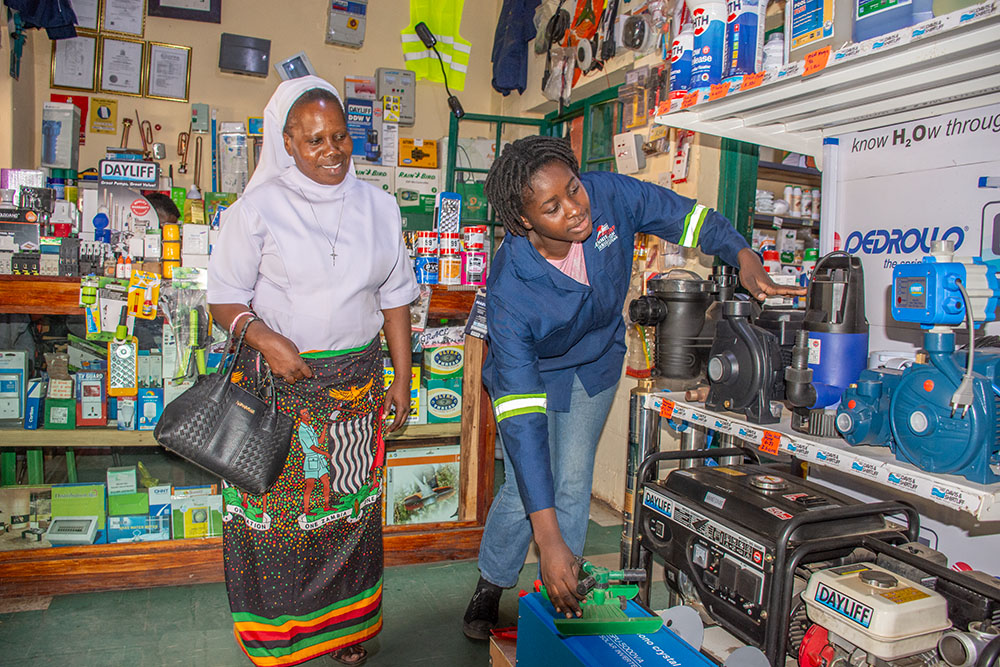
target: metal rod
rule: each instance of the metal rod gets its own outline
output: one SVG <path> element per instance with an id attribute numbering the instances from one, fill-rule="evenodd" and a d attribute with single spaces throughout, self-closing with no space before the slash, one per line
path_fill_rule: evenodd
<path id="1" fill-rule="evenodd" d="M 718 446 L 722 448 L 730 448 L 738 446 L 736 437 L 730 434 L 720 432 L 716 432 L 713 438 L 713 445 L 718 439 Z M 733 456 L 727 456 L 725 457 L 718 457 L 718 463 L 724 466 L 741 464 L 741 457 Z"/>
<path id="2" fill-rule="evenodd" d="M 706 441 L 706 432 L 699 426 L 689 424 L 687 429 L 680 433 L 680 450 L 686 452 L 695 451 L 704 449 Z M 679 468 L 691 468 L 697 465 L 696 461 L 692 459 L 682 459 L 679 464 Z"/>
<path id="3" fill-rule="evenodd" d="M 645 400 L 653 391 L 652 379 L 642 379 L 636 387 L 631 390 L 629 402 L 629 428 L 626 458 L 625 496 L 623 506 L 623 528 L 620 545 L 620 568 L 625 569 L 635 567 L 646 567 L 641 561 L 645 558 L 651 558 L 649 552 L 638 554 L 638 563 L 633 566 L 633 548 L 637 545 L 636 538 L 638 530 L 637 519 L 641 505 L 641 490 L 637 475 L 641 462 L 650 454 L 659 450 L 660 440 L 660 418 L 658 412 L 645 408 Z"/>

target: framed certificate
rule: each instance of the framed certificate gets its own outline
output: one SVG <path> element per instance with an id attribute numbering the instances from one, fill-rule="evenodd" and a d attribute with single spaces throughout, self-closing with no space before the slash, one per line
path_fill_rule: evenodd
<path id="1" fill-rule="evenodd" d="M 94 91 L 96 83 L 98 37 L 94 34 L 87 34 L 79 30 L 76 38 L 52 40 L 51 50 L 50 87 L 82 91 Z"/>
<path id="2" fill-rule="evenodd" d="M 221 6 L 222 0 L 148 0 L 148 14 L 152 16 L 206 22 L 221 23 Z"/>
<path id="3" fill-rule="evenodd" d="M 101 35 L 100 59 L 99 92 L 135 96 L 142 96 L 142 79 L 145 43 L 137 40 L 109 37 Z"/>
<path id="4" fill-rule="evenodd" d="M 71 0 L 71 6 L 77 18 L 77 28 L 87 30 L 97 31 L 99 27 L 100 4 L 100 0 Z"/>
<path id="5" fill-rule="evenodd" d="M 106 34 L 115 34 L 127 36 L 142 37 L 144 33 L 145 7 L 145 0 L 103 0 L 100 31 Z"/>
<path id="6" fill-rule="evenodd" d="M 189 98 L 191 47 L 181 46 L 155 42 L 149 42 L 147 47 L 145 81 L 145 96 L 149 98 L 187 102 Z"/>

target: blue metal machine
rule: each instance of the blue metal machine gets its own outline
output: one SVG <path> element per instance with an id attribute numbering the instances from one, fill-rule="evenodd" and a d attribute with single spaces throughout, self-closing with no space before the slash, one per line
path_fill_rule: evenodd
<path id="1" fill-rule="evenodd" d="M 954 258 L 950 242 L 941 242 L 922 263 L 898 265 L 893 271 L 892 314 L 896 321 L 917 323 L 927 330 L 923 340 L 929 363 L 919 363 L 900 371 L 885 369 L 863 371 L 857 383 L 844 391 L 837 414 L 836 427 L 851 445 L 888 445 L 897 457 L 929 472 L 960 475 L 971 481 L 986 484 L 1000 481 L 1000 350 L 975 351 L 972 338 L 977 324 L 995 320 L 1000 288 L 996 267 L 978 258 Z M 966 323 L 970 337 L 969 350 L 956 351 L 954 328 Z"/>

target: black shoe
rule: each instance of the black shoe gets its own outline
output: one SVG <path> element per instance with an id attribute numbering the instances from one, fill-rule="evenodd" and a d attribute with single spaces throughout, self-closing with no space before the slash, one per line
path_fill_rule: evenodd
<path id="1" fill-rule="evenodd" d="M 499 604 L 503 589 L 491 583 L 480 577 L 477 587 L 463 618 L 463 632 L 469 639 L 484 641 L 489 639 L 491 630 L 495 628 L 498 622 Z"/>

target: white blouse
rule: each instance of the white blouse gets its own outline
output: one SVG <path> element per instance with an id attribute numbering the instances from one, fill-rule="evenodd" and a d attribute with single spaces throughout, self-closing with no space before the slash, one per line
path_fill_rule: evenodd
<path id="1" fill-rule="evenodd" d="M 240 199 L 223 214 L 220 237 L 213 250 L 209 265 L 208 296 L 209 304 L 251 303 L 256 314 L 272 329 L 293 341 L 300 351 L 351 349 L 371 341 L 383 326 L 382 310 L 410 304 L 420 293 L 402 237 L 400 213 L 395 198 L 349 173 L 341 184 L 332 187 L 314 182 L 293 166 Z"/>

